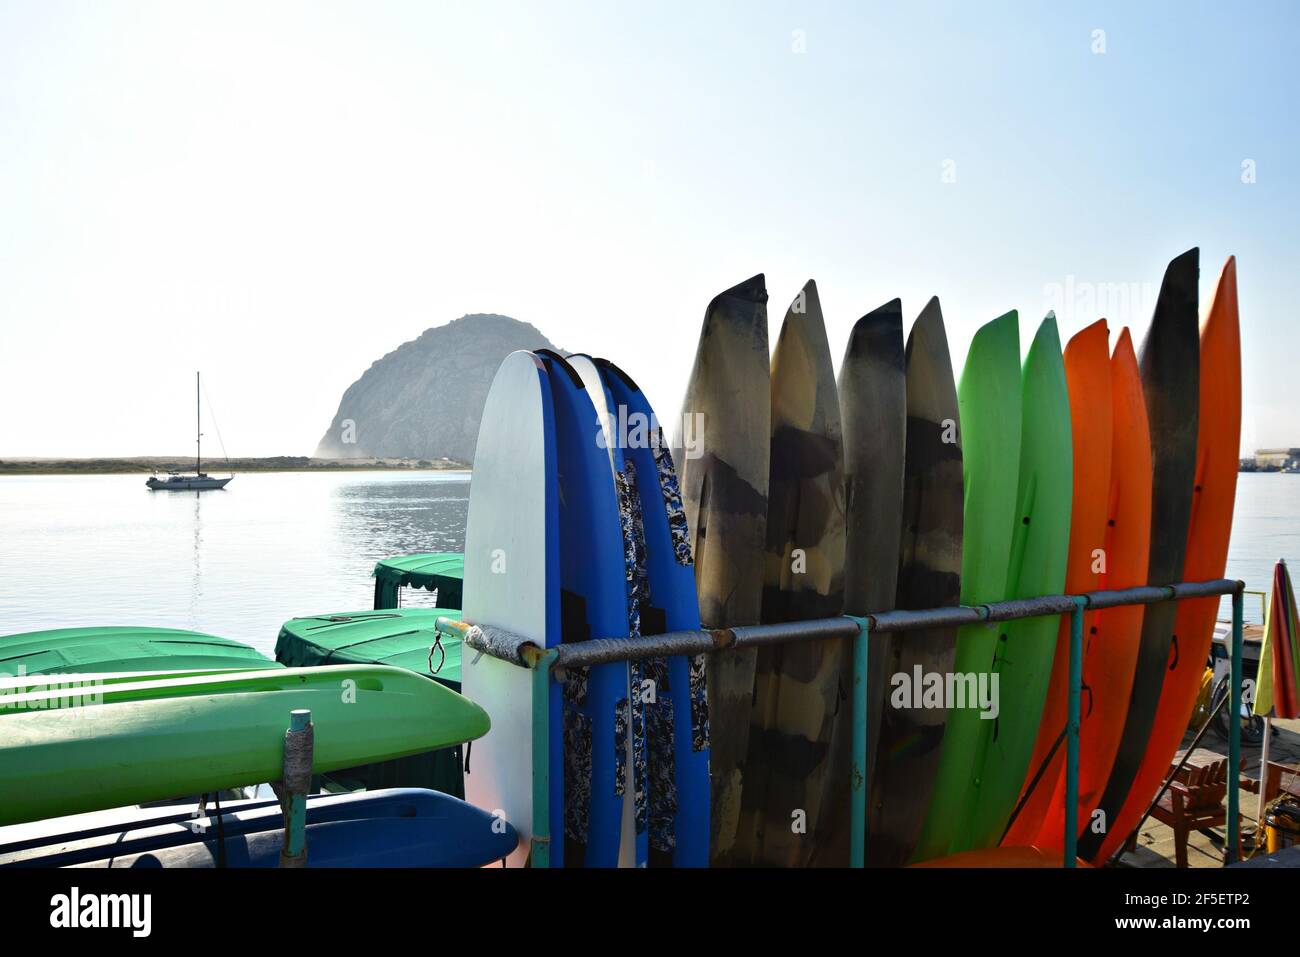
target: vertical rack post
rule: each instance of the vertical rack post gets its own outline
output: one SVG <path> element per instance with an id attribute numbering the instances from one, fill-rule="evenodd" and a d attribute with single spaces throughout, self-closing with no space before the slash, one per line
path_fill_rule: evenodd
<path id="1" fill-rule="evenodd" d="M 1065 827 L 1064 842 L 1064 867 L 1074 869 L 1077 865 L 1078 809 L 1080 742 L 1083 635 L 1084 613 L 1089 600 L 1082 596 L 1073 596 L 1075 606 L 1071 613 L 1067 742 Z"/>
<path id="2" fill-rule="evenodd" d="M 314 727 L 311 721 L 311 711 L 306 709 L 291 710 L 289 730 L 285 734 L 281 798 L 285 829 L 284 841 L 279 862 L 282 868 L 298 868 L 306 866 L 306 795 L 310 788 L 314 745 Z"/>
<path id="3" fill-rule="evenodd" d="M 1239 805 L 1240 775 L 1241 700 L 1243 641 L 1243 584 L 1239 582 L 1237 588 L 1232 594 L 1232 638 L 1230 684 L 1230 710 L 1229 757 L 1230 771 L 1227 801 L 1228 806 L 1227 839 L 1225 849 L 1225 865 L 1237 861 L 1240 834 Z M 1267 783 L 1261 780 L 1261 791 Z"/>
<path id="4" fill-rule="evenodd" d="M 549 868 L 551 842 L 550 819 L 550 741 L 552 730 L 550 726 L 550 696 L 551 668 L 557 656 L 555 649 L 549 649 L 534 656 L 532 663 L 532 799 L 533 812 L 530 857 L 531 866 L 535 868 Z M 561 729 L 554 729 L 555 734 L 562 733 Z"/>
<path id="5" fill-rule="evenodd" d="M 853 677 L 851 711 L 852 721 L 851 820 L 851 867 L 862 868 L 865 863 L 866 812 L 868 794 L 868 773 L 867 762 L 869 717 L 867 713 L 868 687 L 868 642 L 870 619 L 851 616 L 858 626 L 858 634 L 854 637 Z"/>

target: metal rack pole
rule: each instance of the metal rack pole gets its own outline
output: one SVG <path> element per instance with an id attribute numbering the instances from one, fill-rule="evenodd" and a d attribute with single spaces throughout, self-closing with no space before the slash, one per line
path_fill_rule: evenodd
<path id="1" fill-rule="evenodd" d="M 1243 663 L 1243 590 L 1239 583 L 1232 595 L 1233 606 L 1230 705 L 1229 762 L 1231 770 L 1230 785 L 1227 796 L 1228 810 L 1228 831 L 1225 852 L 1225 865 L 1237 861 L 1240 836 L 1239 803 L 1240 780 L 1241 712 L 1241 691 Z M 1266 781 L 1261 780 L 1260 785 L 1262 791 Z"/>
<path id="2" fill-rule="evenodd" d="M 1071 634 L 1069 652 L 1068 736 L 1067 743 L 1064 852 L 1064 867 L 1074 869 L 1077 865 L 1078 809 L 1080 742 L 1083 636 L 1083 628 L 1088 599 L 1082 596 L 1073 598 L 1075 606 L 1071 614 Z"/>
<path id="3" fill-rule="evenodd" d="M 868 645 L 870 626 L 869 618 L 855 618 L 859 631 L 854 640 L 854 664 L 852 698 L 850 713 L 853 718 L 852 738 L 851 801 L 851 867 L 861 868 L 865 865 L 866 812 L 869 789 L 869 770 L 867 766 L 868 736 Z"/>

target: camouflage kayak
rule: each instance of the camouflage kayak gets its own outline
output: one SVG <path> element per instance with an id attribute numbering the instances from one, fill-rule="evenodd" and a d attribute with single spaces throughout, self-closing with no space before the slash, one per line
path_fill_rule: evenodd
<path id="1" fill-rule="evenodd" d="M 845 540 L 844 465 L 837 387 L 816 284 L 810 280 L 789 308 L 771 361 L 771 444 L 762 615 L 764 624 L 828 617 L 842 612 Z M 851 642 L 844 639 L 770 646 L 759 649 L 740 831 L 741 854 L 759 866 L 807 867 L 814 859 L 821 813 L 833 802 L 848 803 L 847 767 L 840 768 L 841 780 L 833 780 L 830 747 L 834 721 L 848 695 L 842 681 L 851 671 Z"/>
<path id="2" fill-rule="evenodd" d="M 715 297 L 708 306 L 673 448 L 690 531 L 702 625 L 711 628 L 753 624 L 760 622 L 767 508 L 770 425 L 770 382 L 765 283 L 761 273 Z M 708 664 L 707 686 L 711 739 L 711 862 L 733 863 L 743 787 L 742 766 L 746 755 L 754 680 L 755 652 L 748 650 L 715 653 Z"/>
<path id="3" fill-rule="evenodd" d="M 901 539 L 906 411 L 905 353 L 900 300 L 895 299 L 860 318 L 852 329 L 840 373 L 839 386 L 846 475 L 847 533 L 845 560 L 844 612 L 856 616 L 894 609 Z M 883 635 L 868 642 L 868 769 L 874 764 L 887 683 L 884 665 L 889 638 Z M 835 803 L 824 813 L 819 829 L 825 836 L 818 841 L 821 861 L 834 866 L 847 865 L 849 846 L 849 807 L 846 801 L 842 807 Z M 839 768 L 850 764 L 852 728 L 846 706 L 835 723 L 831 758 Z"/>
<path id="4" fill-rule="evenodd" d="M 957 396 L 939 301 L 934 297 L 924 308 L 910 332 L 906 352 L 907 413 L 902 536 L 896 603 L 899 609 L 917 610 L 956 605 L 959 601 L 963 516 L 963 481 Z M 947 715 L 944 707 L 914 707 L 912 701 L 897 702 L 891 686 L 879 718 L 880 733 L 869 785 L 867 863 L 874 866 L 904 865 L 918 840 L 936 775 Z M 950 672 L 954 660 L 956 629 L 944 628 L 872 638 L 884 648 L 880 675 L 888 683 L 898 674 L 912 681 L 917 669 L 923 674 Z"/>

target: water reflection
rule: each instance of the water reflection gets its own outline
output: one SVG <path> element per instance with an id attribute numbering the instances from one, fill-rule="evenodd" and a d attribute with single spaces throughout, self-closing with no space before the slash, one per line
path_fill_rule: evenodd
<path id="1" fill-rule="evenodd" d="M 468 502 L 468 473 L 248 473 L 221 493 L 148 493 L 136 476 L 25 476 L 0 479 L 0 635 L 48 628 L 111 624 L 153 625 L 186 628 L 235 638 L 270 654 L 281 623 L 294 616 L 370 608 L 373 596 L 372 570 L 376 561 L 394 554 L 463 549 Z M 408 603 L 419 604 L 429 596 L 422 592 Z"/>

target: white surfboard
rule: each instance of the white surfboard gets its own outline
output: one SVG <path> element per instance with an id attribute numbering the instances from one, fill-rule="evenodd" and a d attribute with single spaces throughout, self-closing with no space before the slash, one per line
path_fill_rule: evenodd
<path id="1" fill-rule="evenodd" d="M 550 388 L 544 365 L 529 352 L 517 351 L 505 358 L 493 381 L 483 411 L 472 474 L 465 549 L 463 616 L 468 623 L 494 626 L 528 637 L 544 648 L 559 641 L 557 501 L 554 453 L 547 450 L 553 434 Z M 531 671 L 467 649 L 462 662 L 462 694 L 484 707 L 491 719 L 491 731 L 472 745 L 465 782 L 466 800 L 479 807 L 502 816 L 520 833 L 520 846 L 507 860 L 512 867 L 525 864 L 533 835 Z"/>

